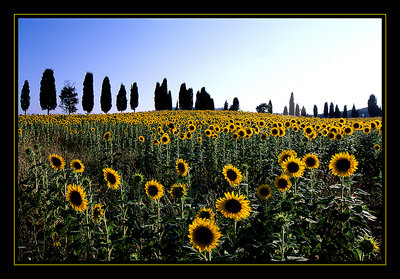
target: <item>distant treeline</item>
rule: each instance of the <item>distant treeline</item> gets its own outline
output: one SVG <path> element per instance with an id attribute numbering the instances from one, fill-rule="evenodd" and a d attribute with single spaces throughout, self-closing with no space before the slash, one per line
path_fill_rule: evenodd
<path id="1" fill-rule="evenodd" d="M 182 83 L 179 92 L 174 110 L 215 110 L 214 100 L 203 86 L 198 92 L 197 90 L 195 102 L 193 102 L 193 88 L 186 88 L 186 83 Z M 360 110 L 356 110 L 354 103 L 352 109 L 349 113 L 346 104 L 342 112 L 331 102 L 328 109 L 328 102 L 325 102 L 323 114 L 318 114 L 318 108 L 314 104 L 313 113 L 313 117 L 341 117 L 345 118 L 349 117 L 372 116 L 382 116 L 382 110 L 377 105 L 377 101 L 375 95 L 371 94 L 368 101 L 367 115 L 365 110 L 360 116 Z M 42 110 L 46 110 L 48 114 L 57 107 L 57 99 L 54 73 L 53 69 L 45 69 L 40 84 L 39 102 Z M 68 81 L 66 81 L 59 95 L 60 101 L 59 106 L 68 114 L 76 112 L 79 101 L 75 86 Z M 164 78 L 161 84 L 157 82 L 155 87 L 154 96 L 154 106 L 155 110 L 173 110 L 171 92 L 168 88 L 166 78 Z M 88 113 L 92 112 L 94 105 L 93 74 L 88 71 L 84 77 L 81 104 L 83 110 Z M 110 79 L 106 76 L 103 80 L 100 95 L 100 106 L 102 112 L 107 113 L 112 109 L 112 97 Z M 294 105 L 294 97 L 292 91 L 289 101 L 289 111 L 285 105 L 283 115 L 308 116 L 303 105 L 301 111 L 298 104 Z M 116 97 L 116 106 L 118 111 L 122 112 L 126 110 L 128 101 L 125 85 L 121 83 L 119 90 Z M 25 80 L 21 93 L 20 100 L 21 107 L 25 115 L 30 106 L 30 90 L 28 80 Z M 131 110 L 135 111 L 139 104 L 138 84 L 135 82 L 130 85 L 130 99 L 129 104 Z M 256 107 L 256 111 L 260 113 L 266 112 L 273 113 L 273 108 L 271 100 L 267 103 L 262 103 Z M 238 98 L 234 97 L 231 106 L 226 99 L 222 110 L 239 110 L 240 107 Z"/>

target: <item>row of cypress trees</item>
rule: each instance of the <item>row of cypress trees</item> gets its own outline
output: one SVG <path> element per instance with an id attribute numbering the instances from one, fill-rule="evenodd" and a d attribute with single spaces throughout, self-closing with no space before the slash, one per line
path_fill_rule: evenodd
<path id="1" fill-rule="evenodd" d="M 57 102 L 54 72 L 52 69 L 46 69 L 43 74 L 40 84 L 40 93 L 39 95 L 41 110 L 47 110 L 47 114 L 57 107 Z M 161 84 L 157 81 L 154 94 L 154 105 L 156 110 L 172 110 L 172 99 L 171 92 L 167 87 L 167 80 L 165 77 Z M 79 103 L 75 87 L 66 82 L 65 86 L 63 87 L 59 96 L 60 102 L 59 106 L 66 112 L 70 114 L 77 111 L 76 105 Z M 83 110 L 88 113 L 92 112 L 94 105 L 93 73 L 87 72 L 83 82 L 82 105 Z M 193 110 L 193 88 L 186 88 L 186 84 L 182 82 L 179 93 L 179 96 L 176 107 L 182 110 Z M 101 90 L 100 101 L 101 111 L 108 113 L 112 106 L 112 97 L 110 79 L 106 76 L 103 80 Z M 197 91 L 194 109 L 201 110 L 215 110 L 214 101 L 203 86 L 200 91 Z M 127 110 L 127 94 L 125 86 L 122 83 L 116 97 L 116 107 L 119 112 Z M 26 113 L 30 105 L 30 94 L 29 84 L 26 79 L 22 89 L 20 101 L 22 110 Z M 130 92 L 130 108 L 135 111 L 138 105 L 138 87 L 136 81 L 131 85 Z"/>
<path id="2" fill-rule="evenodd" d="M 46 69 L 43 74 L 40 84 L 40 90 L 39 97 L 40 105 L 42 110 L 47 110 L 47 115 L 52 110 L 54 110 L 57 106 L 56 88 L 55 84 L 54 71 L 51 69 Z M 76 89 L 67 82 L 61 91 L 59 96 L 60 100 L 60 106 L 65 112 L 72 113 L 77 111 L 76 106 L 78 103 Z M 91 113 L 93 109 L 94 105 L 93 75 L 91 72 L 87 72 L 83 82 L 82 107 L 87 113 Z M 110 81 L 107 76 L 103 79 L 100 100 L 101 110 L 106 113 L 112 108 L 112 98 Z M 21 93 L 20 101 L 22 110 L 26 113 L 30 105 L 30 95 L 29 82 L 25 80 Z M 125 87 L 122 83 L 117 95 L 116 104 L 118 111 L 125 111 L 127 108 L 127 100 Z M 131 85 L 130 92 L 130 108 L 135 111 L 138 105 L 138 87 L 136 81 Z"/>

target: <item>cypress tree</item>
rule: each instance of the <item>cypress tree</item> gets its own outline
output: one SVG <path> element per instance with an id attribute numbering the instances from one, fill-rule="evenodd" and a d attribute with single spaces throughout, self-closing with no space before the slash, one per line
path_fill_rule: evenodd
<path id="1" fill-rule="evenodd" d="M 180 87 L 179 94 L 178 92 L 179 108 L 182 110 L 186 109 L 186 96 L 187 92 L 186 85 L 185 83 L 182 83 Z"/>
<path id="2" fill-rule="evenodd" d="M 228 110 L 228 103 L 226 99 L 224 105 L 223 110 Z"/>
<path id="3" fill-rule="evenodd" d="M 283 111 L 283 115 L 288 115 L 288 111 L 287 106 L 285 106 Z"/>
<path id="4" fill-rule="evenodd" d="M 121 112 L 121 111 L 125 111 L 127 107 L 127 102 L 126 91 L 125 87 L 121 82 L 121 85 L 118 93 L 116 98 L 116 102 L 117 110 Z"/>
<path id="5" fill-rule="evenodd" d="M 131 109 L 135 111 L 135 110 L 138 106 L 138 90 L 137 83 L 135 82 L 131 85 L 130 92 L 130 105 Z"/>
<path id="6" fill-rule="evenodd" d="M 301 111 L 300 115 L 302 116 L 306 116 L 306 110 L 304 106 L 303 105 Z"/>
<path id="7" fill-rule="evenodd" d="M 161 85 L 157 82 L 155 92 L 155 98 L 154 96 L 155 104 L 155 109 L 158 110 L 172 110 L 172 100 L 171 91 L 168 91 L 167 84 L 167 80 L 165 77 Z"/>
<path id="8" fill-rule="evenodd" d="M 108 113 L 112 106 L 112 102 L 111 87 L 110 82 L 108 77 L 106 76 L 103 80 L 102 86 L 100 99 L 101 109 L 103 112 Z"/>
<path id="9" fill-rule="evenodd" d="M 27 111 L 30 105 L 30 93 L 29 84 L 27 80 L 25 80 L 24 83 L 21 93 L 20 100 L 21 107 L 24 112 L 25 116 Z"/>
<path id="10" fill-rule="evenodd" d="M 44 73 L 43 73 L 40 85 L 40 103 L 42 110 L 47 110 L 48 115 L 50 110 L 54 110 L 57 106 L 56 89 L 55 83 L 54 72 L 52 69 L 45 69 Z"/>
<path id="11" fill-rule="evenodd" d="M 162 108 L 161 101 L 162 103 L 161 96 L 160 88 L 160 84 L 158 81 L 156 84 L 154 95 L 154 100 L 155 110 L 161 110 Z"/>
<path id="12" fill-rule="evenodd" d="M 341 113 L 337 104 L 335 107 L 334 117 L 336 118 L 340 118 L 341 117 Z"/>
<path id="13" fill-rule="evenodd" d="M 94 104 L 94 99 L 93 80 L 93 75 L 91 72 L 87 72 L 84 79 L 83 86 L 82 105 L 83 110 L 89 113 L 93 110 Z"/>
<path id="14" fill-rule="evenodd" d="M 300 105 L 296 104 L 295 112 L 295 116 L 300 116 L 300 111 L 299 106 Z"/>
<path id="15" fill-rule="evenodd" d="M 357 109 L 356 111 L 355 105 L 354 103 L 351 111 L 351 116 L 352 118 L 356 118 L 359 117 L 359 113 Z"/>
<path id="16" fill-rule="evenodd" d="M 324 116 L 326 119 L 329 115 L 328 110 L 328 102 L 325 102 L 324 107 L 323 117 Z"/>
<path id="17" fill-rule="evenodd" d="M 269 113 L 273 113 L 273 108 L 271 100 L 269 100 L 267 112 Z"/>
<path id="18" fill-rule="evenodd" d="M 195 109 L 198 110 L 213 110 L 215 109 L 214 105 L 214 101 L 207 92 L 206 93 L 205 87 L 202 87 L 200 91 L 197 91 L 196 96 Z"/>
<path id="19" fill-rule="evenodd" d="M 168 90 L 168 92 L 166 96 L 166 100 L 165 107 L 166 110 L 172 110 L 172 95 L 170 90 Z"/>
<path id="20" fill-rule="evenodd" d="M 185 100 L 186 100 L 185 108 L 188 110 L 192 110 L 193 108 L 193 90 L 194 89 L 190 88 L 188 90 L 187 88 L 186 96 Z"/>
<path id="21" fill-rule="evenodd" d="M 329 108 L 329 117 L 332 118 L 334 117 L 334 105 L 331 101 Z"/>
<path id="22" fill-rule="evenodd" d="M 347 118 L 348 117 L 347 106 L 348 105 L 344 105 L 344 109 L 342 115 L 343 118 Z"/>
<path id="23" fill-rule="evenodd" d="M 382 112 L 380 108 L 378 107 L 377 102 L 376 96 L 373 94 L 372 93 L 369 97 L 368 102 L 368 112 L 370 117 L 374 117 L 381 116 L 382 114 Z"/>
<path id="24" fill-rule="evenodd" d="M 239 105 L 239 101 L 237 97 L 234 97 L 233 102 L 229 109 L 229 110 L 238 111 L 240 106 Z"/>
<path id="25" fill-rule="evenodd" d="M 182 83 L 180 89 L 178 98 L 179 100 L 179 108 L 182 110 L 192 110 L 193 108 L 193 90 L 192 88 L 186 89 L 186 84 L 184 83 Z"/>
<path id="26" fill-rule="evenodd" d="M 293 92 L 292 92 L 290 97 L 289 104 L 289 115 L 294 115 L 295 113 L 294 99 Z"/>
<path id="27" fill-rule="evenodd" d="M 316 105 L 314 105 L 313 109 L 313 113 L 314 117 L 317 117 L 318 113 L 318 109 Z"/>

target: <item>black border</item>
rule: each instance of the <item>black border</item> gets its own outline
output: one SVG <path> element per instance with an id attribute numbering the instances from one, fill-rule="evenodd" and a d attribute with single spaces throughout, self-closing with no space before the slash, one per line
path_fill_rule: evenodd
<path id="1" fill-rule="evenodd" d="M 147 18 L 151 17 L 158 18 L 266 18 L 365 18 L 382 18 L 382 109 L 384 113 L 382 117 L 383 125 L 383 149 L 386 153 L 385 166 L 384 188 L 386 189 L 385 212 L 388 221 L 391 213 L 388 209 L 391 202 L 391 190 L 386 185 L 390 168 L 388 163 L 391 159 L 393 154 L 386 152 L 389 144 L 394 135 L 389 136 L 388 124 L 392 122 L 388 119 L 389 113 L 389 109 L 392 104 L 387 100 L 390 91 L 391 71 L 387 70 L 392 66 L 392 61 L 390 58 L 392 49 L 391 47 L 392 41 L 391 37 L 392 27 L 391 23 L 393 19 L 392 15 L 389 11 L 377 12 L 371 12 L 375 15 L 357 14 L 348 12 L 338 15 L 331 12 L 321 12 L 323 15 L 317 12 L 300 12 L 296 11 L 297 15 L 287 15 L 293 12 L 282 11 L 285 15 L 275 13 L 266 15 L 255 12 L 251 13 L 241 12 L 236 12 L 239 14 L 225 14 L 229 11 L 208 13 L 205 15 L 198 11 L 194 12 L 189 11 L 178 13 L 171 11 L 172 15 L 165 11 L 155 12 L 146 11 L 139 14 L 131 15 L 119 13 L 110 15 L 86 14 L 85 12 L 75 13 L 71 15 L 66 14 L 62 15 L 52 15 L 52 13 L 61 13 L 56 11 L 46 11 L 46 15 L 27 12 L 21 10 L 10 13 L 8 18 L 11 22 L 10 31 L 10 37 L 13 38 L 11 46 L 11 53 L 15 53 L 15 62 L 13 56 L 9 55 L 14 71 L 9 78 L 12 82 L 15 74 L 15 80 L 12 87 L 15 88 L 15 95 L 12 102 L 16 113 L 14 115 L 15 127 L 9 122 L 13 131 L 15 148 L 17 149 L 17 141 L 18 109 L 19 105 L 17 88 L 18 87 L 18 19 L 21 18 L 122 18 Z M 392 254 L 392 246 L 388 244 L 388 239 L 391 238 L 390 231 L 392 231 L 389 221 L 384 224 L 386 228 L 384 237 L 387 250 L 387 254 L 383 255 L 387 267 Z M 13 251 L 13 242 L 10 242 L 12 255 L 11 264 L 15 266 L 16 256 Z M 14 165 L 15 171 L 14 182 L 14 187 L 17 180 L 17 162 L 14 157 Z M 223 263 L 229 266 L 235 266 L 235 263 Z M 32 13 L 29 15 L 14 15 L 14 13 L 18 14 L 27 13 Z M 11 215 L 10 222 L 13 228 L 13 218 Z M 15 211 L 16 209 L 12 203 L 10 207 Z M 12 200 L 14 202 L 13 192 L 11 191 Z M 16 237 L 11 230 L 12 238 Z M 14 29 L 13 24 L 15 24 L 15 39 L 14 36 Z M 35 13 L 42 13 L 40 10 Z M 130 13 L 127 10 L 123 13 Z M 253 263 L 246 263 L 251 266 Z M 366 11 L 362 13 L 371 13 Z M 62 13 L 69 13 L 64 11 Z M 15 42 L 15 49 L 13 45 Z M 11 110 L 13 114 L 12 106 Z M 333 264 L 327 264 L 328 266 Z M 112 11 L 107 12 L 112 13 Z"/>

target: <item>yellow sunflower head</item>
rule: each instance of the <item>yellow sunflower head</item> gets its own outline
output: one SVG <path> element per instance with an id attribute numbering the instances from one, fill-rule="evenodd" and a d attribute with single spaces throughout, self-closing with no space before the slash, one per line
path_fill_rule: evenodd
<path id="1" fill-rule="evenodd" d="M 225 197 L 222 197 L 217 200 L 216 205 L 217 211 L 220 211 L 226 218 L 230 218 L 235 220 L 239 220 L 247 218 L 250 214 L 251 210 L 250 201 L 246 199 L 244 195 L 238 195 L 233 192 L 229 193 L 225 193 Z"/>
<path id="2" fill-rule="evenodd" d="M 103 140 L 110 141 L 111 137 L 111 132 L 109 131 L 105 133 L 104 132 L 103 139 Z"/>
<path id="3" fill-rule="evenodd" d="M 344 134 L 349 135 L 353 134 L 353 132 L 354 132 L 352 127 L 350 126 L 346 126 L 345 128 L 344 126 L 343 132 L 344 130 Z"/>
<path id="4" fill-rule="evenodd" d="M 70 166 L 74 171 L 78 173 L 82 173 L 83 172 L 85 167 L 84 167 L 83 163 L 79 160 L 77 159 L 75 159 L 71 161 Z"/>
<path id="5" fill-rule="evenodd" d="M 158 180 L 150 180 L 152 181 L 148 181 L 145 185 L 145 190 L 148 197 L 154 200 L 156 200 L 160 198 L 164 195 L 164 189 L 163 185 L 158 182 L 156 181 Z"/>
<path id="6" fill-rule="evenodd" d="M 297 153 L 293 150 L 284 150 L 279 154 L 278 158 L 278 162 L 281 166 L 283 162 L 287 159 L 292 156 L 295 157 L 297 157 Z"/>
<path id="7" fill-rule="evenodd" d="M 66 198 L 67 200 L 70 204 L 73 209 L 79 212 L 81 212 L 88 208 L 87 207 L 88 202 L 86 198 L 86 194 L 81 186 L 81 185 L 72 184 L 67 186 Z"/>
<path id="8" fill-rule="evenodd" d="M 181 159 L 177 160 L 176 165 L 176 169 L 177 173 L 183 177 L 187 175 L 188 173 L 188 165 L 186 161 L 180 158 Z"/>
<path id="9" fill-rule="evenodd" d="M 114 170 L 110 168 L 104 168 L 103 170 L 104 178 L 107 182 L 107 186 L 113 189 L 118 189 L 120 182 L 121 184 L 121 180 L 120 176 L 117 171 Z"/>
<path id="10" fill-rule="evenodd" d="M 65 164 L 65 160 L 59 155 L 55 154 L 51 154 L 49 157 L 51 167 L 55 169 L 56 170 L 62 170 L 64 168 Z"/>
<path id="11" fill-rule="evenodd" d="M 104 215 L 104 210 L 102 208 L 103 205 L 99 204 L 97 204 L 93 207 L 92 214 L 92 219 L 95 223 L 99 223 L 99 220 L 102 215 Z"/>
<path id="12" fill-rule="evenodd" d="M 317 156 L 315 154 L 309 153 L 310 154 L 306 154 L 303 159 L 303 162 L 306 168 L 310 169 L 314 169 L 319 167 L 319 160 Z"/>
<path id="13" fill-rule="evenodd" d="M 161 141 L 162 144 L 168 144 L 170 142 L 170 138 L 168 134 L 166 133 L 164 133 L 161 137 L 160 141 Z"/>
<path id="14" fill-rule="evenodd" d="M 264 185 L 260 185 L 257 189 L 257 192 L 258 196 L 264 199 L 269 199 L 267 198 L 271 197 L 272 192 L 270 186 L 265 184 Z"/>
<path id="15" fill-rule="evenodd" d="M 366 237 L 361 238 L 361 240 L 359 244 L 362 251 L 367 254 L 379 252 L 379 246 L 377 241 L 372 237 L 364 236 Z"/>
<path id="16" fill-rule="evenodd" d="M 225 178 L 229 183 L 232 186 L 237 186 L 241 181 L 243 177 L 239 169 L 238 169 L 230 164 L 225 166 L 224 167 L 222 173 L 224 174 Z"/>
<path id="17" fill-rule="evenodd" d="M 208 209 L 204 207 L 196 214 L 195 218 L 201 218 L 210 219 L 210 220 L 214 219 L 215 213 L 210 208 Z"/>
<path id="18" fill-rule="evenodd" d="M 333 174 L 338 176 L 345 177 L 352 175 L 357 169 L 358 163 L 354 155 L 351 155 L 347 152 L 341 152 L 332 156 L 331 161 L 330 159 L 329 169 L 331 169 Z"/>
<path id="19" fill-rule="evenodd" d="M 305 169 L 305 165 L 301 159 L 293 156 L 292 156 L 288 158 L 281 164 L 283 169 L 285 173 L 291 177 L 300 177 L 302 176 Z"/>
<path id="20" fill-rule="evenodd" d="M 373 146 L 374 150 L 378 150 L 378 152 L 381 148 L 382 147 L 378 144 L 376 144 Z"/>
<path id="21" fill-rule="evenodd" d="M 199 249 L 199 252 L 203 252 L 205 250 L 209 252 L 214 248 L 218 246 L 218 241 L 222 235 L 218 227 L 213 220 L 209 220 L 204 218 L 196 218 L 190 226 L 189 224 L 189 236 L 190 242 L 193 246 L 193 248 Z"/>
<path id="22" fill-rule="evenodd" d="M 288 176 L 284 174 L 281 175 L 275 178 L 274 185 L 279 191 L 283 192 L 288 190 L 291 188 L 291 184 L 290 180 Z"/>
<path id="23" fill-rule="evenodd" d="M 170 191 L 169 191 L 173 199 L 174 198 L 182 198 L 182 197 L 187 195 L 186 188 L 185 184 L 179 183 L 172 185 Z"/>

